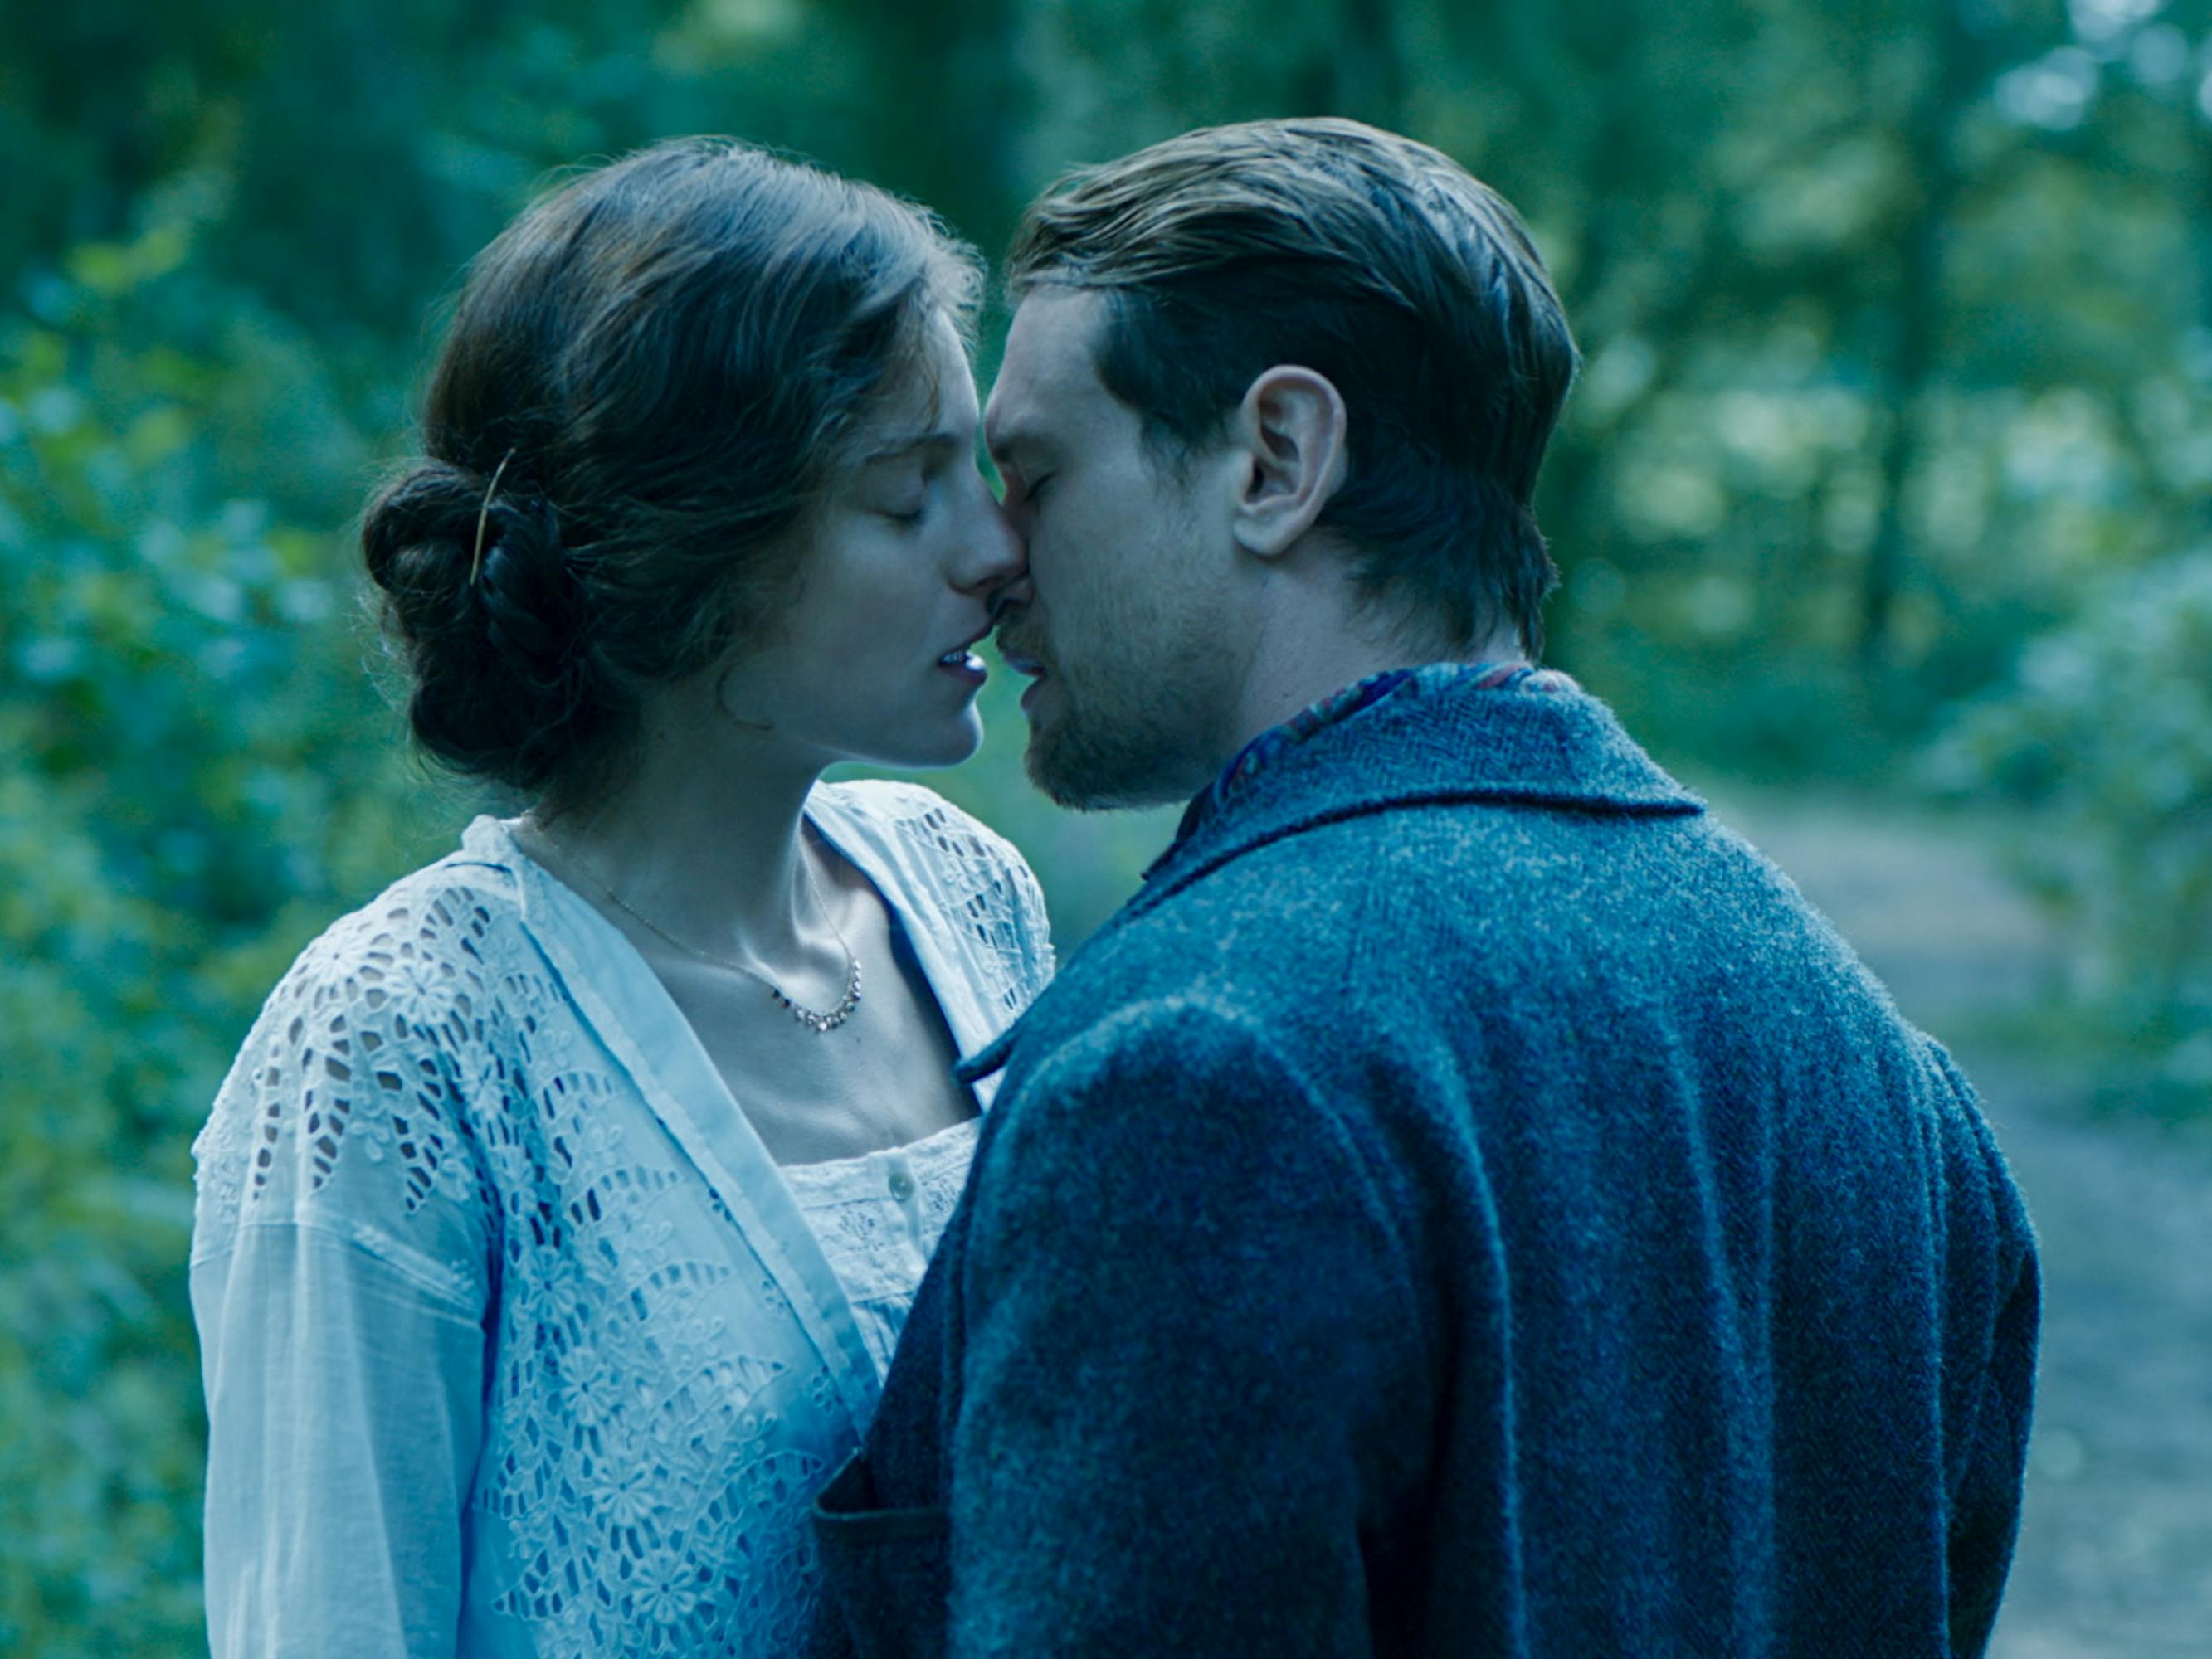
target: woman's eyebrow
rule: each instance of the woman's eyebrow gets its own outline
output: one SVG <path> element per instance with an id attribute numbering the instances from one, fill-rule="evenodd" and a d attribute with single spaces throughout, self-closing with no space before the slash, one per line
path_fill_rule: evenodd
<path id="1" fill-rule="evenodd" d="M 969 447 L 973 440 L 948 429 L 930 429 L 887 434 L 862 452 L 858 459 L 862 465 L 903 459 L 921 450 L 960 451 Z"/>

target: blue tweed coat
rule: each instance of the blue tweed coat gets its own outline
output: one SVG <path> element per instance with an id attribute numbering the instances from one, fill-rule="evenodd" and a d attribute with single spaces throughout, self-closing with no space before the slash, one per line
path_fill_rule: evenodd
<path id="1" fill-rule="evenodd" d="M 2016 1531 L 2038 1315 L 2037 1259 L 2022 1206 L 1966 1083 L 1771 865 L 1713 821 L 1585 695 L 1488 692 L 1470 686 L 1386 702 L 1291 749 L 1156 867 L 1144 889 L 971 1072 L 1006 1069 L 963 1199 L 915 1308 L 866 1449 L 823 1495 L 816 1519 L 839 1609 L 816 1626 L 817 1649 L 871 1655 L 1668 1656 L 1975 1655 L 1987 1641 Z"/>

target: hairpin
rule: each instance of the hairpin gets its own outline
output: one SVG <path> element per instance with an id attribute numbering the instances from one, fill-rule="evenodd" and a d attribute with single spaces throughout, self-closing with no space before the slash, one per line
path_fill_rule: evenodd
<path id="1" fill-rule="evenodd" d="M 480 577 L 484 550 L 484 540 L 489 507 L 501 476 L 516 452 L 511 447 L 492 475 L 483 500 L 476 529 L 474 552 L 469 580 L 470 586 L 473 587 Z"/>

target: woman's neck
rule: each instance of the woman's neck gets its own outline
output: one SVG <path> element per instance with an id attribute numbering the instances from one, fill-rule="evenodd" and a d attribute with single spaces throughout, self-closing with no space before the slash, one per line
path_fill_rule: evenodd
<path id="1" fill-rule="evenodd" d="M 653 930 L 700 953 L 772 967 L 802 958 L 822 946 L 829 918 L 815 899 L 830 884 L 810 879 L 800 861 L 812 856 L 800 841 L 805 806 L 821 767 L 796 760 L 710 710 L 708 718 L 682 718 L 683 710 L 653 709 L 635 763 L 612 793 L 592 804 L 548 818 L 533 810 L 521 826 L 526 849 L 535 855 L 550 845 L 552 872 L 597 902 L 607 893 Z"/>

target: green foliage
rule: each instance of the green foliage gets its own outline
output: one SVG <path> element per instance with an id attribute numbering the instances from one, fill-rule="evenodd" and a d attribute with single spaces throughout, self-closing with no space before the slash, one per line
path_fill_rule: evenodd
<path id="1" fill-rule="evenodd" d="M 2009 684 L 1965 708 L 1930 753 L 1929 770 L 1942 787 L 2007 800 L 2022 812 L 2021 867 L 2035 890 L 2064 915 L 2085 948 L 2077 960 L 2082 1010 L 2110 1029 L 2155 1048 L 2169 1082 L 2201 1093 L 2212 1085 L 2212 547 L 2179 556 L 2106 588 L 2072 623 L 2034 641 Z"/>
<path id="2" fill-rule="evenodd" d="M 191 1213 L 187 1145 L 253 1008 L 290 953 L 354 892 L 414 851 L 399 775 L 363 685 L 326 539 L 277 523 L 254 501 L 205 499 L 227 384 L 209 363 L 147 337 L 190 244 L 173 225 L 126 244 L 84 246 L 38 286 L 37 309 L 0 331 L 0 562 L 10 602 L 0 619 L 0 1651 L 50 1656 L 178 1653 L 196 1644 L 200 1424 L 183 1284 Z"/>
<path id="3" fill-rule="evenodd" d="M 1552 618 L 1555 659 L 1613 701 L 1662 754 L 1735 776 L 1889 775 L 1938 727 L 1945 784 L 2013 801 L 2037 842 L 2033 877 L 2100 945 L 2082 988 L 2204 1083 L 2207 981 L 2206 560 L 2212 461 L 2212 0 L 1573 0 L 1490 7 L 1413 0 L 557 0 L 532 7 L 90 0 L 0 11 L 0 141 L 16 159 L 0 224 L 0 1654 L 169 1654 L 195 1648 L 199 1420 L 185 1288 L 190 1138 L 258 1000 L 307 935 L 450 840 L 463 803 L 424 784 L 374 690 L 343 523 L 404 432 L 437 307 L 476 248 L 556 169 L 677 132 L 725 130 L 796 149 L 930 202 L 989 251 L 1051 175 L 1205 121 L 1328 111 L 1400 126 L 1455 154 L 1522 206 L 1557 273 L 1589 359 L 1538 502 L 1567 578 Z M 1020 720 L 1001 677 L 979 762 L 933 782 L 1014 836 L 1036 863 L 1066 937 L 1087 932 L 1124 894 L 1170 823 L 1060 814 L 1019 781 Z"/>

